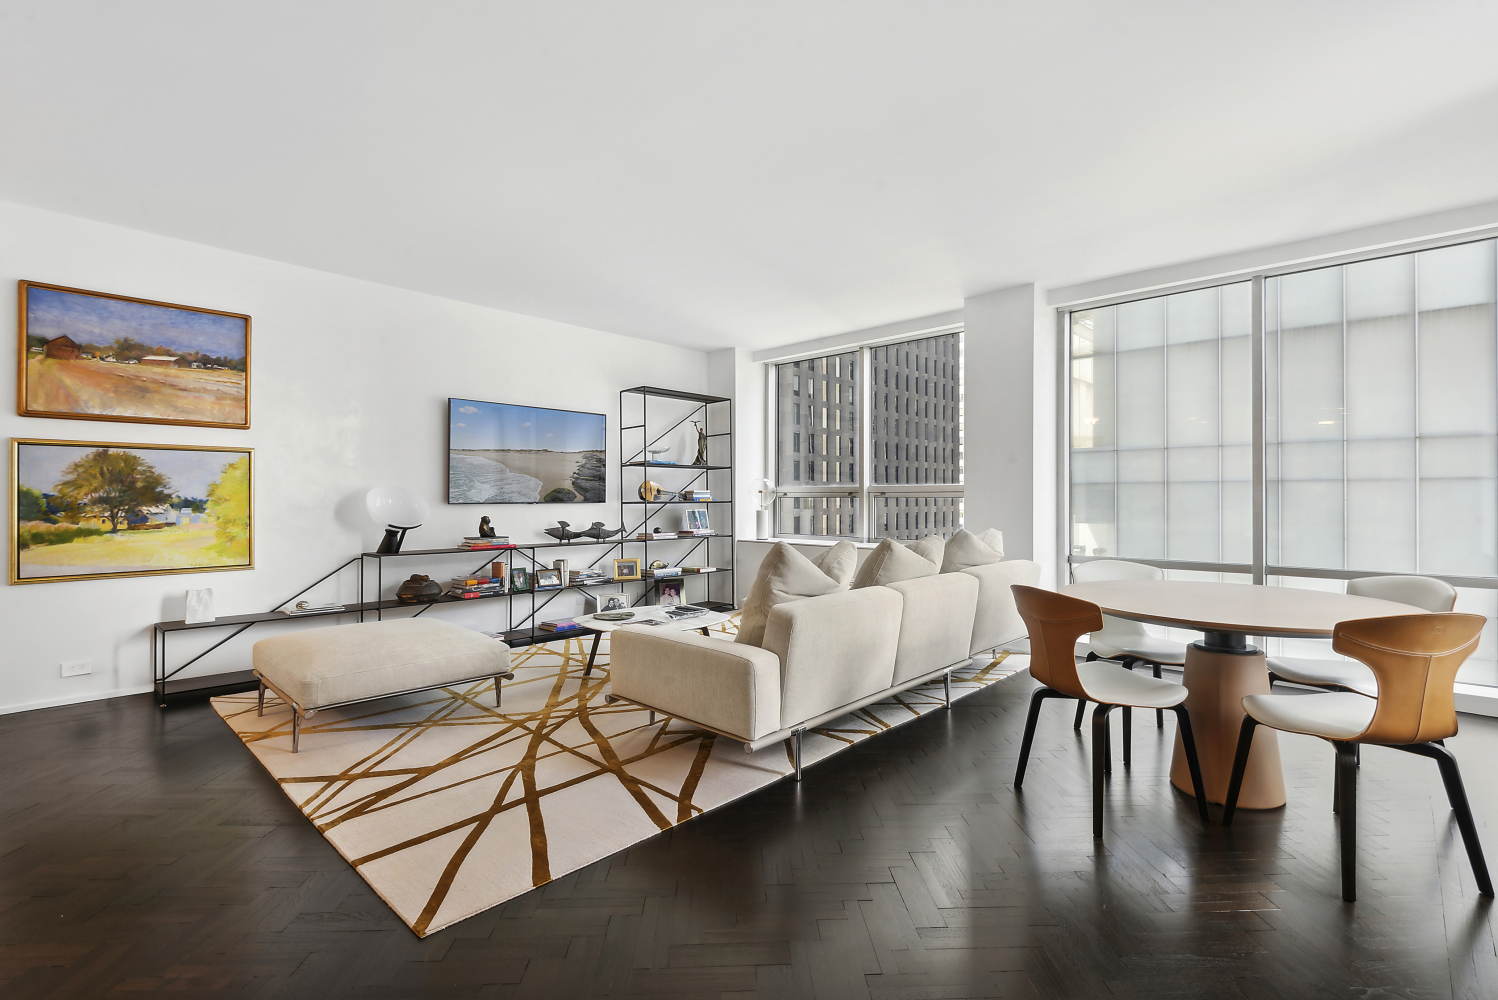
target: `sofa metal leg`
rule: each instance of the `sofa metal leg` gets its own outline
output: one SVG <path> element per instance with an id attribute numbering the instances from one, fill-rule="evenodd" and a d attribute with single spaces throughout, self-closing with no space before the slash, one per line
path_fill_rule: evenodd
<path id="1" fill-rule="evenodd" d="M 655 723 L 656 714 L 654 710 L 649 710 L 649 725 L 654 725 Z"/>
<path id="2" fill-rule="evenodd" d="M 798 783 L 802 777 L 802 740 L 805 729 L 795 729 L 791 737 L 795 779 Z"/>
<path id="3" fill-rule="evenodd" d="M 494 684 L 496 703 L 496 708 L 501 707 L 502 703 L 501 685 L 502 681 L 502 676 L 496 675 L 494 679 Z"/>
<path id="4" fill-rule="evenodd" d="M 950 710 L 952 700 L 951 695 L 951 673 L 949 669 L 943 676 L 945 705 Z"/>
<path id="5" fill-rule="evenodd" d="M 293 753 L 299 753 L 299 743 L 301 715 L 293 705 L 292 733 Z"/>
<path id="6" fill-rule="evenodd" d="M 260 680 L 258 686 L 258 706 L 257 715 L 263 717 L 264 711 L 265 697 L 266 687 L 264 681 Z"/>

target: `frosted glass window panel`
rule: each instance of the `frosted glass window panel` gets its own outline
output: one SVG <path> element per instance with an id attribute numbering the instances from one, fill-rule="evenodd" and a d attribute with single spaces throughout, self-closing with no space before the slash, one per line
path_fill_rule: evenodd
<path id="1" fill-rule="evenodd" d="M 1219 334 L 1219 290 L 1214 287 L 1166 296 L 1166 342 L 1172 344 L 1216 340 Z"/>
<path id="2" fill-rule="evenodd" d="M 1341 480 L 1343 476 L 1343 445 L 1339 442 L 1302 442 L 1279 445 L 1280 459 L 1280 477 L 1282 481 L 1303 480 Z"/>
<path id="3" fill-rule="evenodd" d="M 1423 437 L 1420 443 L 1419 473 L 1422 478 L 1494 478 L 1498 473 L 1498 437 L 1489 436 Z"/>
<path id="4" fill-rule="evenodd" d="M 1350 480 L 1414 480 L 1416 476 L 1416 452 L 1415 441 L 1411 438 L 1349 441 L 1346 446 L 1347 476 Z M 1292 446 L 1302 448 L 1312 452 L 1319 446 Z"/>
<path id="5" fill-rule="evenodd" d="M 1252 483 L 1246 478 L 1242 481 L 1224 481 L 1221 485 L 1221 530 L 1222 548 L 1221 561 L 1232 563 L 1252 563 L 1252 526 L 1253 500 Z"/>
<path id="6" fill-rule="evenodd" d="M 1341 439 L 1343 406 L 1342 327 L 1338 325 L 1283 330 L 1278 338 L 1279 440 L 1286 441 Z"/>
<path id="7" fill-rule="evenodd" d="M 1416 255 L 1418 274 L 1418 307 L 1421 312 L 1461 308 L 1474 305 L 1491 304 L 1495 302 L 1495 240 L 1476 242 L 1421 252 Z"/>
<path id="8" fill-rule="evenodd" d="M 1118 390 L 1116 401 L 1117 422 L 1116 427 L 1117 446 L 1121 448 L 1160 447 L 1165 446 L 1165 380 L 1163 348 L 1130 351 L 1116 355 L 1117 381 Z"/>
<path id="9" fill-rule="evenodd" d="M 1493 306 L 1482 304 L 1419 314 L 1419 428 L 1421 436 L 1470 433 L 1489 434 L 1498 432 L 1498 401 L 1495 397 L 1495 335 Z"/>
<path id="10" fill-rule="evenodd" d="M 1221 410 L 1220 439 L 1223 444 L 1251 444 L 1253 437 L 1252 412 L 1252 366 L 1250 337 L 1234 336 L 1220 341 L 1221 361 Z"/>
<path id="11" fill-rule="evenodd" d="M 1161 297 L 1122 304 L 1113 307 L 1115 314 L 1115 350 L 1122 353 L 1139 349 L 1163 346 L 1165 329 L 1165 300 Z"/>
<path id="12" fill-rule="evenodd" d="M 1406 254 L 1355 263 L 1345 266 L 1346 298 L 1346 310 L 1349 323 L 1353 321 L 1412 315 L 1415 310 L 1415 255 Z"/>
<path id="13" fill-rule="evenodd" d="M 1445 575 L 1486 576 L 1498 575 L 1498 519 L 1495 514 L 1498 492 L 1492 479 L 1427 479 L 1421 481 L 1419 492 L 1420 572 Z"/>
<path id="14" fill-rule="evenodd" d="M 1252 461 L 1253 451 L 1250 445 L 1225 446 L 1220 450 L 1221 460 L 1221 478 L 1225 481 L 1233 481 L 1252 482 Z"/>
<path id="15" fill-rule="evenodd" d="M 1077 484 L 1071 489 L 1072 554 L 1102 556 L 1117 554 L 1116 533 L 1114 526 L 1115 492 L 1113 485 Z"/>
<path id="16" fill-rule="evenodd" d="M 1140 483 L 1138 482 L 1159 483 L 1164 481 L 1166 456 L 1164 449 L 1150 449 L 1148 450 L 1125 450 L 1117 453 L 1117 481 L 1122 482 Z"/>
<path id="17" fill-rule="evenodd" d="M 1220 561 L 1219 529 L 1220 521 L 1220 501 L 1218 484 L 1214 482 L 1173 482 L 1168 486 L 1167 558 L 1174 560 L 1214 562 Z"/>
<path id="18" fill-rule="evenodd" d="M 1216 445 L 1218 441 L 1218 343 L 1215 339 L 1169 346 L 1166 351 L 1167 379 L 1166 416 L 1169 448 L 1195 445 Z"/>
<path id="19" fill-rule="evenodd" d="M 1220 456 L 1219 449 L 1215 447 L 1196 447 L 1192 448 L 1171 448 L 1165 454 L 1169 481 L 1217 481 L 1220 477 Z"/>
<path id="20" fill-rule="evenodd" d="M 1114 400 L 1114 356 L 1110 354 L 1073 360 L 1072 402 L 1073 418 L 1073 447 L 1112 447 L 1115 441 Z"/>
<path id="21" fill-rule="evenodd" d="M 1344 568 L 1344 487 L 1339 477 L 1333 480 L 1313 481 L 1281 481 L 1279 486 L 1280 508 L 1279 545 L 1282 565 L 1324 568 Z"/>
<path id="22" fill-rule="evenodd" d="M 1071 317 L 1071 328 L 1073 339 L 1073 357 L 1079 357 L 1091 354 L 1111 354 L 1115 351 L 1114 334 L 1114 322 L 1115 312 L 1113 306 L 1103 309 L 1074 312 Z"/>
<path id="23" fill-rule="evenodd" d="M 1347 482 L 1347 568 L 1399 573 L 1418 572 L 1416 526 L 1416 480 L 1351 480 Z"/>
<path id="24" fill-rule="evenodd" d="M 1286 275 L 1273 280 L 1278 283 L 1279 328 L 1282 332 L 1295 329 L 1334 326 L 1340 328 L 1343 317 L 1342 267 L 1335 267 Z"/>
<path id="25" fill-rule="evenodd" d="M 1414 314 L 1409 314 L 1349 322 L 1347 332 L 1347 391 L 1346 432 L 1348 438 L 1412 437 L 1415 429 L 1416 352 Z"/>
<path id="26" fill-rule="evenodd" d="M 1165 558 L 1166 547 L 1165 530 L 1165 486 L 1163 482 L 1147 483 L 1120 483 L 1117 488 L 1117 524 L 1118 554 L 1124 558 Z"/>
<path id="27" fill-rule="evenodd" d="M 1115 476 L 1115 453 L 1111 451 L 1079 451 L 1072 452 L 1071 461 L 1071 478 L 1074 483 L 1113 483 Z"/>
<path id="28" fill-rule="evenodd" d="M 1252 330 L 1252 282 L 1241 282 L 1220 287 L 1220 333 L 1223 338 L 1250 337 Z"/>

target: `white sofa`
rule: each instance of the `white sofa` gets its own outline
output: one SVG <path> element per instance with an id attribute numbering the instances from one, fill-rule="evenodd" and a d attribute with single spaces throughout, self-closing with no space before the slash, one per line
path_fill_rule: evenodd
<path id="1" fill-rule="evenodd" d="M 797 780 L 801 775 L 801 738 L 804 731 L 904 690 L 944 677 L 950 705 L 950 671 L 975 655 L 1026 635 L 1009 587 L 1013 583 L 1032 585 L 1040 578 L 1037 563 L 1014 560 L 918 579 L 833 593 L 774 606 L 761 647 L 693 634 L 626 628 L 611 633 L 611 700 L 626 701 L 694 724 L 743 743 L 748 753 L 789 739 Z"/>

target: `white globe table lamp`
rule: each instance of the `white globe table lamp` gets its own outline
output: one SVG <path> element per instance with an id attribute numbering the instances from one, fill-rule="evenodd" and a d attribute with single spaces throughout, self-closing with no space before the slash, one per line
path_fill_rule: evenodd
<path id="1" fill-rule="evenodd" d="M 386 554 L 399 553 L 407 531 L 420 526 L 427 519 L 429 512 L 427 503 L 414 492 L 402 487 L 382 486 L 370 489 L 366 495 L 366 508 L 372 519 L 385 528 L 385 534 L 376 552 Z"/>

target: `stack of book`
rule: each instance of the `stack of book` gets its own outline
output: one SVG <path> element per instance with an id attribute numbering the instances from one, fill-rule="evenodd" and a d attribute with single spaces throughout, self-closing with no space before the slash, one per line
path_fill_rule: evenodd
<path id="1" fill-rule="evenodd" d="M 489 577 L 465 577 L 463 578 L 453 578 L 446 592 L 447 596 L 469 599 L 499 595 L 506 592 L 504 579 Z"/>
<path id="2" fill-rule="evenodd" d="M 717 567 L 707 566 L 694 566 L 692 567 L 682 567 L 683 573 L 711 573 L 717 571 Z"/>
<path id="3" fill-rule="evenodd" d="M 641 532 L 634 536 L 634 540 L 640 541 L 659 540 L 674 539 L 680 536 L 677 532 L 669 532 L 663 531 L 654 533 L 650 532 Z"/>
<path id="4" fill-rule="evenodd" d="M 710 490 L 705 489 L 695 490 L 682 490 L 679 494 L 679 500 L 694 502 L 711 502 L 713 498 Z"/>
<path id="5" fill-rule="evenodd" d="M 482 537 L 466 536 L 459 547 L 474 550 L 500 548 L 512 548 L 517 547 L 509 542 L 508 536 Z"/>
<path id="6" fill-rule="evenodd" d="M 538 630 L 544 632 L 554 632 L 575 629 L 579 626 L 571 619 L 559 619 L 561 620 L 543 621 L 539 623 Z"/>
<path id="7" fill-rule="evenodd" d="M 713 536 L 718 533 L 711 529 L 683 529 L 675 532 L 675 537 L 687 538 L 696 537 Z"/>
<path id="8" fill-rule="evenodd" d="M 646 570 L 646 576 L 654 578 L 658 578 L 679 577 L 683 575 L 683 567 L 661 567 Z"/>
<path id="9" fill-rule="evenodd" d="M 601 570 L 593 569 L 571 570 L 569 574 L 568 586 L 586 586 L 612 582 L 610 577 Z"/>

